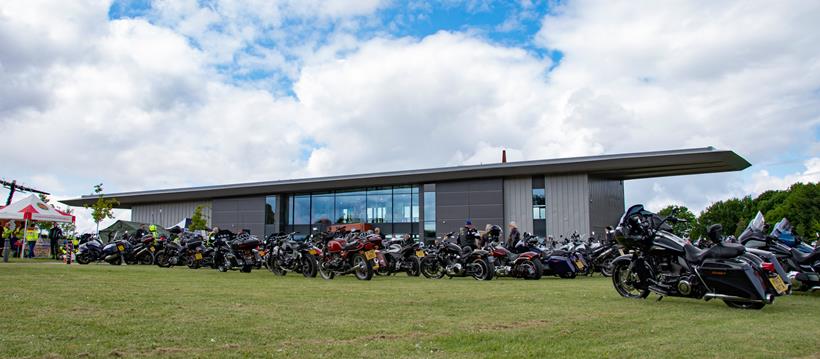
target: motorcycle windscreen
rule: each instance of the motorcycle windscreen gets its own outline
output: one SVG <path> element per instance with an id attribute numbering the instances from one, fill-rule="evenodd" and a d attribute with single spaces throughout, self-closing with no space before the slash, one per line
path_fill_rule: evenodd
<path id="1" fill-rule="evenodd" d="M 756 300 L 764 300 L 766 292 L 762 280 L 750 265 L 745 263 L 711 260 L 706 260 L 699 269 L 700 275 L 707 286 L 713 291 L 718 294 L 728 295 Z"/>

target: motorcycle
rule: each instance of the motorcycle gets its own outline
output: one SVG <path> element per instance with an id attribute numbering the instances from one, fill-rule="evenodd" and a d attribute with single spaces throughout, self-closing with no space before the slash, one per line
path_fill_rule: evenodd
<path id="1" fill-rule="evenodd" d="M 155 261 L 158 266 L 164 268 L 169 268 L 178 264 L 182 264 L 185 256 L 185 251 L 182 245 L 173 241 L 169 241 L 165 236 L 161 236 L 157 242 L 160 244 L 161 249 L 155 253 Z"/>
<path id="2" fill-rule="evenodd" d="M 523 235 L 523 241 L 522 245 L 526 246 L 524 249 L 518 250 L 523 252 L 528 251 L 532 251 L 539 254 L 541 259 L 543 270 L 543 275 L 553 276 L 557 276 L 564 279 L 574 279 L 577 275 L 577 266 L 569 257 L 571 253 L 551 248 L 551 245 L 547 245 L 546 241 L 542 242 L 535 236 L 526 232 Z"/>
<path id="3" fill-rule="evenodd" d="M 809 244 L 803 243 L 801 239 L 792 233 L 792 226 L 786 218 L 782 218 L 774 227 L 769 235 L 776 237 L 780 242 L 788 247 L 795 248 L 801 252 L 809 254 L 814 252 L 816 248 L 812 248 Z M 817 265 L 814 269 L 820 270 Z"/>
<path id="4" fill-rule="evenodd" d="M 659 300 L 666 296 L 686 297 L 705 300 L 722 299 L 730 308 L 761 309 L 767 304 L 773 303 L 775 296 L 787 293 L 790 289 L 777 274 L 773 265 L 746 251 L 742 245 L 722 242 L 721 237 L 722 226 L 715 224 L 708 228 L 708 236 L 715 245 L 707 250 L 701 250 L 671 233 L 671 228 L 667 223 L 681 223 L 686 221 L 674 217 L 675 212 L 663 219 L 657 215 L 644 209 L 643 205 L 634 205 L 627 210 L 619 222 L 615 235 L 616 241 L 626 248 L 634 251 L 630 254 L 618 257 L 613 262 L 613 286 L 622 297 L 639 299 L 646 298 L 651 291 L 661 296 Z"/>
<path id="5" fill-rule="evenodd" d="M 482 249 L 477 249 L 473 250 L 469 247 L 461 247 L 453 242 L 456 238 L 455 233 L 451 232 L 435 242 L 421 261 L 420 268 L 423 275 L 428 278 L 439 279 L 446 275 L 451 278 L 456 277 L 472 276 L 475 280 L 491 280 L 496 272 L 493 264 L 489 258 L 489 252 Z"/>
<path id="6" fill-rule="evenodd" d="M 595 271 L 599 271 L 604 277 L 611 277 L 612 271 L 612 261 L 619 256 L 624 254 L 617 244 L 614 240 L 614 228 L 608 226 L 605 235 L 605 240 L 602 242 L 595 242 L 588 247 L 590 248 L 589 261 L 591 266 Z"/>
<path id="7" fill-rule="evenodd" d="M 425 254 L 418 243 L 409 236 L 403 237 L 405 238 L 388 241 L 385 248 L 377 251 L 377 259 L 380 259 L 379 267 L 376 273 L 380 275 L 389 275 L 404 271 L 409 276 L 420 276 L 420 258 L 424 258 Z"/>
<path id="8" fill-rule="evenodd" d="M 128 260 L 127 264 L 135 264 L 150 265 L 154 263 L 154 253 L 156 250 L 155 246 L 153 245 L 154 239 L 152 235 L 147 235 L 140 238 L 134 238 L 129 240 L 133 245 L 128 257 L 129 258 L 133 258 L 133 261 Z M 125 237 L 128 237 L 127 233 Z"/>
<path id="9" fill-rule="evenodd" d="M 132 244 L 126 240 L 121 239 L 107 244 L 102 248 L 103 260 L 110 264 L 115 265 L 120 265 L 126 262 L 126 258 L 129 252 L 131 252 Z"/>
<path id="10" fill-rule="evenodd" d="M 333 279 L 337 275 L 342 275 L 354 273 L 357 279 L 362 280 L 371 280 L 374 274 L 374 270 L 378 270 L 379 266 L 377 262 L 376 245 L 372 242 L 368 241 L 357 232 L 354 231 L 346 234 L 342 232 L 334 236 L 325 236 L 322 240 L 322 250 L 317 253 L 318 268 L 320 276 L 327 280 Z"/>
<path id="11" fill-rule="evenodd" d="M 810 253 L 805 253 L 794 247 L 790 247 L 782 242 L 779 238 L 773 235 L 766 235 L 764 231 L 765 227 L 765 219 L 759 211 L 756 216 L 738 238 L 738 241 L 751 251 L 756 250 L 768 252 L 775 258 L 775 262 L 782 266 L 787 273 L 786 281 L 791 283 L 793 290 L 814 292 L 820 290 L 820 275 L 812 265 L 820 259 L 820 250 L 815 250 Z"/>
<path id="12" fill-rule="evenodd" d="M 222 231 L 216 237 L 214 247 L 215 254 L 214 258 L 217 268 L 220 272 L 225 272 L 239 268 L 242 273 L 250 273 L 256 264 L 257 259 L 254 250 L 260 242 L 256 237 L 244 232 L 234 236 L 228 231 L 223 231 L 228 233 L 227 237 Z"/>
<path id="13" fill-rule="evenodd" d="M 503 247 L 499 242 L 495 241 L 488 244 L 484 249 L 490 254 L 489 258 L 495 269 L 495 276 L 509 276 L 515 278 L 523 278 L 529 280 L 537 280 L 541 278 L 544 271 L 544 267 L 541 261 L 540 254 L 534 251 L 528 251 L 521 253 L 514 253 Z"/>
<path id="14" fill-rule="evenodd" d="M 275 234 L 270 235 L 265 241 L 264 251 L 265 253 L 264 260 L 268 269 L 273 273 L 277 275 L 284 276 L 289 271 L 303 274 L 304 277 L 316 277 L 318 270 L 318 264 L 315 257 L 321 253 L 318 249 L 312 246 L 308 240 L 296 241 L 293 237 L 296 232 L 287 235 Z"/>

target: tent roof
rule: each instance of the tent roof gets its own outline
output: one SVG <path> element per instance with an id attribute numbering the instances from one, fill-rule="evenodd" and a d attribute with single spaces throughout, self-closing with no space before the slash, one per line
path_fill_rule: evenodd
<path id="1" fill-rule="evenodd" d="M 0 219 L 17 220 L 22 221 L 27 219 L 32 221 L 53 222 L 74 222 L 76 217 L 56 209 L 52 206 L 45 203 L 35 195 L 31 195 L 9 205 L 4 207 L 0 208 Z"/>

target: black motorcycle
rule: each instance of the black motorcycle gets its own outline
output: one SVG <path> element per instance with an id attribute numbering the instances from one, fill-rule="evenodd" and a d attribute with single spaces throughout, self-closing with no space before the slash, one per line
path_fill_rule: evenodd
<path id="1" fill-rule="evenodd" d="M 183 246 L 176 242 L 167 240 L 163 235 L 157 242 L 160 244 L 161 249 L 155 253 L 155 263 L 160 267 L 165 268 L 169 268 L 183 263 L 185 252 Z"/>
<path id="2" fill-rule="evenodd" d="M 779 241 L 777 237 L 766 234 L 766 227 L 762 214 L 760 213 L 754 218 L 738 238 L 738 241 L 750 250 L 759 250 L 771 253 L 776 259 L 786 272 L 789 280 L 794 290 L 814 292 L 820 290 L 820 275 L 813 266 L 816 261 L 820 260 L 820 250 L 816 249 L 811 253 L 804 253 L 796 248 L 789 247 Z"/>
<path id="3" fill-rule="evenodd" d="M 604 240 L 599 242 L 594 242 L 588 243 L 589 253 L 589 262 L 594 271 L 598 271 L 604 276 L 609 278 L 612 274 L 612 261 L 616 258 L 624 254 L 620 247 L 617 244 L 614 239 L 614 229 L 608 226 L 606 229 Z"/>
<path id="4" fill-rule="evenodd" d="M 462 247 L 454 243 L 456 233 L 452 232 L 446 235 L 444 239 L 438 240 L 428 249 L 425 257 L 421 260 L 420 267 L 421 272 L 425 277 L 430 278 L 439 279 L 446 275 L 451 278 L 458 277 L 471 276 L 477 280 L 491 280 L 495 274 L 495 269 L 492 263 L 489 259 L 489 252 L 482 249 L 473 249 L 468 246 Z"/>
<path id="5" fill-rule="evenodd" d="M 254 251 L 260 242 L 257 238 L 246 233 L 241 233 L 235 236 L 229 231 L 221 232 L 216 235 L 214 246 L 214 258 L 217 268 L 220 272 L 226 272 L 229 270 L 239 269 L 242 273 L 250 273 L 256 265 L 256 255 Z"/>
<path id="6" fill-rule="evenodd" d="M 378 275 L 390 275 L 401 272 L 407 273 L 408 276 L 419 276 L 421 259 L 426 255 L 420 246 L 420 243 L 416 241 L 409 236 L 388 241 L 382 246 L 385 247 L 377 251 L 377 258 L 382 262 L 376 272 Z"/>
<path id="7" fill-rule="evenodd" d="M 711 225 L 708 230 L 709 237 L 716 245 L 706 250 L 701 250 L 671 233 L 669 223 L 677 223 L 685 221 L 674 217 L 674 212 L 668 217 L 662 218 L 644 209 L 643 205 L 634 205 L 625 212 L 615 233 L 615 238 L 624 248 L 634 250 L 631 254 L 621 256 L 613 261 L 613 283 L 616 290 L 621 296 L 629 298 L 646 298 L 650 292 L 656 292 L 662 298 L 666 296 L 686 297 L 706 300 L 721 299 L 731 308 L 760 309 L 774 301 L 775 296 L 787 293 L 790 289 L 782 280 L 771 263 L 767 263 L 754 254 L 748 253 L 742 245 L 722 242 L 720 225 Z"/>
<path id="8" fill-rule="evenodd" d="M 264 248 L 265 255 L 263 259 L 268 269 L 273 273 L 277 275 L 284 276 L 289 271 L 303 274 L 304 277 L 315 278 L 318 272 L 318 264 L 315 256 L 320 252 L 307 240 L 298 241 L 293 238 L 295 232 L 287 235 L 279 233 L 270 235 L 266 238 Z"/>

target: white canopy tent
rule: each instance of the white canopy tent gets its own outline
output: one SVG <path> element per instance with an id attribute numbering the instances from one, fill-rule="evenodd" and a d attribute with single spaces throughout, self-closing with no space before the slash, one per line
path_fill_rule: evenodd
<path id="1" fill-rule="evenodd" d="M 68 223 L 76 221 L 74 216 L 56 209 L 40 200 L 37 196 L 32 194 L 27 197 L 22 199 L 7 206 L 0 207 L 0 219 L 5 220 L 25 221 L 24 230 L 28 227 L 29 221 L 52 222 L 61 222 Z M 23 256 L 24 250 L 19 253 Z"/>

